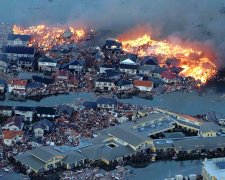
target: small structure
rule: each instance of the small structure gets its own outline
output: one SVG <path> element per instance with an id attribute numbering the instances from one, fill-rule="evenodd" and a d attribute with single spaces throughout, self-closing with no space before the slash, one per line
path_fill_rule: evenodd
<path id="1" fill-rule="evenodd" d="M 0 104 L 0 115 L 3 116 L 12 116 L 13 110 L 14 109 L 10 106 L 1 106 Z"/>
<path id="2" fill-rule="evenodd" d="M 108 98 L 103 97 L 99 98 L 96 100 L 97 104 L 98 109 L 99 108 L 114 109 L 116 108 L 117 104 L 117 100 L 113 98 Z"/>
<path id="3" fill-rule="evenodd" d="M 22 140 L 24 133 L 24 131 L 17 130 L 19 131 L 13 130 L 4 130 L 3 133 L 3 140 L 4 144 L 7 144 L 5 145 L 10 146 L 14 143 L 20 142 Z"/>
<path id="4" fill-rule="evenodd" d="M 71 117 L 73 113 L 74 109 L 71 107 L 67 105 L 60 105 L 58 108 L 58 114 L 61 115 L 65 115 L 69 117 Z"/>
<path id="5" fill-rule="evenodd" d="M 47 119 L 43 119 L 39 121 L 33 126 L 33 130 L 35 137 L 43 137 L 44 133 L 46 133 L 47 131 L 47 133 L 52 131 L 54 127 L 54 124 L 50 121 Z"/>
<path id="6" fill-rule="evenodd" d="M 163 71 L 161 74 L 161 79 L 167 83 L 174 83 L 178 81 L 176 74 L 168 70 L 167 71 Z"/>
<path id="7" fill-rule="evenodd" d="M 108 40 L 110 39 L 106 40 L 106 43 L 104 47 L 105 51 L 109 53 L 116 54 L 121 54 L 122 50 L 122 43 L 119 42 L 115 40 Z"/>
<path id="8" fill-rule="evenodd" d="M 83 71 L 85 62 L 82 60 L 73 60 L 73 61 L 69 63 L 69 70 L 73 71 L 71 72 L 75 72 L 79 73 Z"/>
<path id="9" fill-rule="evenodd" d="M 135 80 L 133 81 L 134 87 L 135 87 L 141 91 L 145 91 L 148 92 L 152 91 L 153 87 L 153 83 L 150 81 Z"/>
<path id="10" fill-rule="evenodd" d="M 54 119 L 56 116 L 56 112 L 54 108 L 50 107 L 41 107 L 39 106 L 35 108 L 36 113 L 39 118 L 49 118 Z"/>
<path id="11" fill-rule="evenodd" d="M 24 116 L 24 121 L 26 121 L 31 122 L 33 119 L 34 112 L 34 108 L 32 107 L 18 106 L 16 106 L 15 109 L 15 115 L 22 116 Z"/>
<path id="12" fill-rule="evenodd" d="M 127 80 L 119 80 L 119 81 L 115 83 L 117 88 L 119 91 L 123 91 L 132 90 L 133 88 L 133 83 L 131 81 Z"/>
<path id="13" fill-rule="evenodd" d="M 56 79 L 59 81 L 63 81 L 61 82 L 65 81 L 68 81 L 69 80 L 70 72 L 66 70 L 58 70 L 56 74 Z"/>
<path id="14" fill-rule="evenodd" d="M 1 72 L 6 73 L 8 69 L 8 65 L 7 60 L 3 59 L 5 60 L 1 59 L 0 60 L 0 74 Z"/>
<path id="15" fill-rule="evenodd" d="M 23 116 L 11 116 L 13 117 L 9 117 L 3 124 L 2 129 L 5 130 L 10 130 L 10 131 L 12 130 L 17 131 L 22 130 L 24 125 L 23 120 L 24 120 Z"/>
<path id="16" fill-rule="evenodd" d="M 114 89 L 115 87 L 115 86 L 114 82 L 110 79 L 101 78 L 95 81 L 95 89 L 97 90 L 106 91 L 110 91 Z"/>
<path id="17" fill-rule="evenodd" d="M 99 72 L 100 74 L 105 73 L 106 70 L 110 70 L 114 69 L 114 66 L 111 64 L 104 64 L 99 67 Z"/>
<path id="18" fill-rule="evenodd" d="M 218 133 L 220 129 L 219 125 L 218 125 L 213 122 L 207 122 L 202 125 L 201 126 L 199 130 L 199 135 L 203 137 L 213 137 L 217 136 L 217 132 Z"/>
<path id="19" fill-rule="evenodd" d="M 43 57 L 45 58 L 41 58 L 38 62 L 38 67 L 39 71 L 50 71 L 50 72 L 58 70 L 57 63 L 54 59 Z"/>
<path id="20" fill-rule="evenodd" d="M 119 69 L 121 72 L 133 75 L 137 74 L 138 70 L 138 65 L 134 64 L 121 64 L 120 62 L 119 67 Z"/>
<path id="21" fill-rule="evenodd" d="M 27 80 L 15 79 L 13 80 L 8 81 L 8 90 L 10 93 L 15 90 L 21 91 L 25 91 L 26 90 Z"/>

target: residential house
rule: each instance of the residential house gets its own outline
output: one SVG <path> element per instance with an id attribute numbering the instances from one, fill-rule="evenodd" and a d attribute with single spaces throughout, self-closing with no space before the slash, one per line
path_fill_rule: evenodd
<path id="1" fill-rule="evenodd" d="M 3 134 L 3 141 L 5 145 L 10 146 L 14 143 L 21 142 L 22 138 L 23 140 L 24 131 L 18 130 L 4 130 L 2 134 Z"/>
<path id="2" fill-rule="evenodd" d="M 106 70 L 113 70 L 114 68 L 115 67 L 111 64 L 104 64 L 99 67 L 99 72 L 100 74 L 105 73 Z"/>
<path id="3" fill-rule="evenodd" d="M 138 65 L 134 64 L 121 64 L 120 62 L 119 66 L 119 70 L 123 73 L 131 74 L 132 75 L 136 75 L 138 72 Z"/>
<path id="4" fill-rule="evenodd" d="M 97 103 L 97 107 L 100 108 L 111 109 L 115 109 L 117 105 L 117 100 L 113 98 L 109 98 L 101 97 L 100 99 L 99 97 L 96 101 Z"/>
<path id="5" fill-rule="evenodd" d="M 22 57 L 18 58 L 17 64 L 18 66 L 19 67 L 23 69 L 24 68 L 32 68 L 33 67 L 34 59 L 33 58 L 25 57 Z"/>
<path id="6" fill-rule="evenodd" d="M 35 49 L 31 47 L 21 46 L 7 46 L 2 48 L 2 53 L 6 55 L 8 60 L 18 60 L 18 58 L 23 57 L 25 57 L 34 58 L 35 50 Z"/>
<path id="7" fill-rule="evenodd" d="M 58 108 L 58 114 L 60 115 L 64 115 L 70 117 L 72 116 L 74 110 L 75 109 L 67 105 L 60 105 Z"/>
<path id="8" fill-rule="evenodd" d="M 153 83 L 150 81 L 135 80 L 133 82 L 134 87 L 135 87 L 141 91 L 145 91 L 148 92 L 152 91 L 153 87 Z"/>
<path id="9" fill-rule="evenodd" d="M 219 125 L 218 125 L 213 122 L 207 122 L 202 125 L 201 126 L 199 130 L 199 135 L 203 137 L 216 137 L 218 132 L 219 132 L 220 128 L 221 129 Z"/>
<path id="10" fill-rule="evenodd" d="M 117 88 L 117 90 L 122 91 L 126 91 L 134 89 L 133 88 L 133 83 L 132 82 L 128 80 L 122 80 L 124 79 L 120 80 L 115 83 Z"/>
<path id="11" fill-rule="evenodd" d="M 54 79 L 52 77 L 38 76 L 32 76 L 33 81 L 47 85 L 52 84 L 54 83 Z"/>
<path id="12" fill-rule="evenodd" d="M 122 43 L 119 42 L 115 40 L 106 40 L 106 44 L 105 44 L 104 48 L 106 51 L 107 52 L 115 54 L 121 54 L 122 50 Z"/>
<path id="13" fill-rule="evenodd" d="M 6 89 L 6 81 L 2 79 L 0 79 L 0 94 L 1 94 L 5 93 Z"/>
<path id="14" fill-rule="evenodd" d="M 101 78 L 95 81 L 95 89 L 97 90 L 106 91 L 110 91 L 114 89 L 115 89 L 115 85 L 113 81 L 114 80 L 109 79 Z"/>
<path id="15" fill-rule="evenodd" d="M 130 54 L 126 54 L 122 56 L 120 60 L 121 62 L 119 63 L 123 63 L 127 64 L 128 62 L 128 64 L 132 63 L 133 64 L 137 62 L 137 56 L 138 55 L 134 54 L 128 53 Z"/>
<path id="16" fill-rule="evenodd" d="M 12 116 L 13 112 L 13 108 L 10 106 L 4 106 L 0 105 L 0 115 L 3 116 Z"/>
<path id="17" fill-rule="evenodd" d="M 54 108 L 50 107 L 41 107 L 39 106 L 35 108 L 36 113 L 39 118 L 49 118 L 54 119 L 56 116 L 56 110 Z"/>
<path id="18" fill-rule="evenodd" d="M 39 71 L 50 71 L 50 72 L 58 70 L 57 63 L 55 60 L 50 58 L 44 57 L 45 58 L 41 58 L 38 62 L 38 67 Z"/>
<path id="19" fill-rule="evenodd" d="M 64 82 L 69 80 L 70 75 L 70 71 L 64 70 L 58 70 L 56 73 L 56 80 Z"/>
<path id="20" fill-rule="evenodd" d="M 23 124 L 24 119 L 23 116 L 13 116 L 11 117 L 10 117 L 4 122 L 3 123 L 2 129 L 5 130 L 10 130 L 19 131 L 23 129 L 24 123 Z"/>
<path id="21" fill-rule="evenodd" d="M 31 36 L 29 35 L 13 34 L 9 33 L 11 34 L 8 34 L 7 40 L 8 46 L 28 46 L 29 41 L 31 40 Z"/>
<path id="22" fill-rule="evenodd" d="M 15 109 L 15 115 L 24 116 L 24 121 L 27 122 L 31 122 L 33 119 L 34 112 L 34 108 L 32 107 L 20 106 L 16 106 Z"/>
<path id="23" fill-rule="evenodd" d="M 158 66 L 158 61 L 156 57 L 150 56 L 146 56 L 144 57 L 143 57 L 141 61 L 141 65 L 146 66 L 151 66 L 152 68 L 156 68 L 154 67 Z"/>
<path id="24" fill-rule="evenodd" d="M 73 61 L 69 63 L 69 70 L 73 71 L 71 72 L 75 72 L 79 73 L 83 71 L 85 62 L 82 60 L 73 60 Z"/>
<path id="25" fill-rule="evenodd" d="M 151 76 L 152 72 L 154 71 L 155 67 L 149 66 L 140 66 L 139 69 L 139 74 L 143 74 L 146 75 Z"/>
<path id="26" fill-rule="evenodd" d="M 105 75 L 104 73 L 105 78 L 115 80 L 121 79 L 121 72 L 118 71 L 113 69 L 109 69 L 105 70 Z"/>
<path id="27" fill-rule="evenodd" d="M 161 74 L 161 79 L 167 83 L 175 83 L 179 80 L 178 79 L 175 73 L 172 72 L 168 70 L 167 71 L 163 71 Z"/>
<path id="28" fill-rule="evenodd" d="M 27 80 L 15 79 L 13 80 L 9 80 L 8 83 L 8 90 L 10 93 L 15 90 L 18 91 L 16 90 L 20 91 L 24 91 L 25 93 L 27 82 Z"/>
<path id="29" fill-rule="evenodd" d="M 52 122 L 47 119 L 43 119 L 34 124 L 33 129 L 33 130 L 35 137 L 43 137 L 44 133 L 47 133 L 52 131 L 54 127 L 54 124 Z"/>
<path id="30" fill-rule="evenodd" d="M 156 66 L 154 70 L 152 71 L 151 72 L 151 76 L 155 78 L 161 79 L 161 73 L 165 71 L 166 71 L 166 69 L 159 66 Z"/>

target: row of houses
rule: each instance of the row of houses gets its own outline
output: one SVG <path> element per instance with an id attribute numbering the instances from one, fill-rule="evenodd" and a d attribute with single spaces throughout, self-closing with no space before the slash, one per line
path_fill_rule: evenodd
<path id="1" fill-rule="evenodd" d="M 152 91 L 153 87 L 154 87 L 152 82 L 150 81 L 139 80 L 135 80 L 131 81 L 132 80 L 126 80 L 122 79 L 117 81 L 111 79 L 101 78 L 100 78 L 95 81 L 95 90 L 106 91 L 111 91 L 115 90 L 122 91 L 126 91 L 133 90 L 135 88 L 139 89 L 141 91 L 145 91 L 149 92 Z"/>

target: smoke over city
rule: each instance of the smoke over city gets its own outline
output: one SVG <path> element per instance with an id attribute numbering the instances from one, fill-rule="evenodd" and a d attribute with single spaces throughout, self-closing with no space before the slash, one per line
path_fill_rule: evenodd
<path id="1" fill-rule="evenodd" d="M 225 27 L 225 13 L 224 6 L 225 4 L 223 0 L 211 1 L 213 0 L 199 0 L 201 1 L 191 0 L 187 1 L 183 0 L 159 0 L 155 1 L 151 0 L 144 0 L 140 1 L 134 0 L 112 0 L 114 1 L 98 0 L 93 1 L 85 0 L 66 0 L 68 1 L 56 0 L 51 1 L 43 0 L 22 0 L 18 1 L 14 0 L 10 1 L 0 0 L 0 21 L 25 25 L 30 25 L 43 23 L 54 24 L 75 24 L 81 26 L 86 26 L 100 30 L 109 30 L 118 34 L 126 32 L 135 27 L 142 27 L 151 31 L 152 38 L 167 39 L 188 44 L 191 42 L 206 48 L 208 54 L 208 49 L 213 49 L 215 56 L 217 66 L 220 67 L 224 66 L 223 60 L 225 56 L 225 41 L 224 43 L 225 32 L 223 27 Z"/>

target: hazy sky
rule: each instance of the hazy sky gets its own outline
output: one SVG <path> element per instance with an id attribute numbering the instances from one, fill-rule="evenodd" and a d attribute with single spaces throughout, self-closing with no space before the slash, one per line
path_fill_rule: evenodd
<path id="1" fill-rule="evenodd" d="M 157 35 L 161 37 L 174 36 L 181 37 L 184 39 L 197 40 L 206 43 L 210 42 L 217 48 L 215 48 L 219 53 L 219 62 L 223 61 L 225 45 L 224 41 L 225 33 L 225 14 L 221 13 L 225 4 L 225 0 L 53 0 L 50 2 L 47 0 L 0 0 L 0 21 L 5 22 L 27 25 L 31 25 L 41 23 L 57 24 L 72 23 L 76 24 L 78 23 L 95 28 L 125 31 L 130 28 L 139 25 L 148 24 L 158 31 Z"/>

